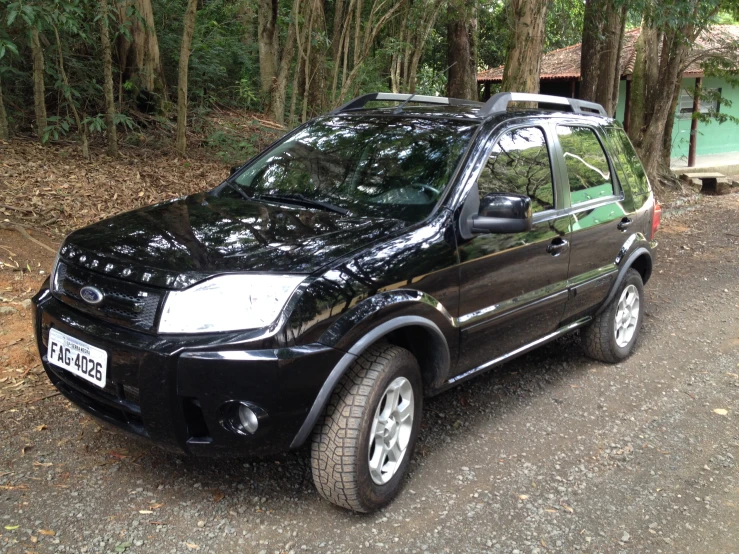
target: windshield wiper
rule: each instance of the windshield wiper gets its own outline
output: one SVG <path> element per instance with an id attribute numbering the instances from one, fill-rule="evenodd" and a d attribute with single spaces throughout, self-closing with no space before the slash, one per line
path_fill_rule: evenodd
<path id="1" fill-rule="evenodd" d="M 255 198 L 260 199 L 272 199 L 305 206 L 310 207 L 315 207 L 349 216 L 351 212 L 347 209 L 335 205 L 330 203 L 312 199 L 305 196 L 299 193 L 287 193 L 285 194 L 263 194 L 255 195 Z"/>
<path id="2" fill-rule="evenodd" d="M 235 191 L 246 200 L 253 200 L 253 197 L 252 197 L 245 193 L 239 185 L 232 181 L 226 179 L 225 183 L 228 187 Z"/>

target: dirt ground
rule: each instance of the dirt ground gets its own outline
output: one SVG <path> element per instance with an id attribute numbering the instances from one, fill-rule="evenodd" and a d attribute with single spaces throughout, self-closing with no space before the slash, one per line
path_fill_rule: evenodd
<path id="1" fill-rule="evenodd" d="M 56 394 L 43 375 L 34 346 L 29 311 L 23 303 L 40 287 L 54 255 L 15 231 L 0 230 L 0 431 L 0 553 L 149 553 L 416 552 L 420 553 L 673 552 L 720 553 L 739 552 L 739 430 L 739 194 L 676 200 L 666 203 L 655 272 L 647 287 L 647 316 L 634 356 L 619 365 L 600 364 L 582 356 L 576 335 L 554 343 L 426 402 L 420 443 L 402 494 L 392 505 L 373 515 L 354 515 L 322 501 L 313 489 L 306 450 L 267 460 L 201 460 L 172 455 L 104 429 Z M 60 235 L 30 230 L 31 236 L 55 249 Z"/>

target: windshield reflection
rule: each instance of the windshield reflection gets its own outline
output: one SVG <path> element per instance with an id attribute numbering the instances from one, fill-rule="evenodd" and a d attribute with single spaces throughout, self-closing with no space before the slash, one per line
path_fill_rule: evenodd
<path id="1" fill-rule="evenodd" d="M 315 121 L 262 155 L 232 179 L 246 194 L 263 198 L 270 195 L 301 195 L 308 199 L 329 202 L 359 215 L 388 217 L 410 221 L 418 221 L 427 217 L 437 202 L 472 134 L 474 126 L 464 122 L 405 117 L 360 116 L 327 118 Z M 222 195 L 237 195 L 236 191 L 224 189 Z"/>

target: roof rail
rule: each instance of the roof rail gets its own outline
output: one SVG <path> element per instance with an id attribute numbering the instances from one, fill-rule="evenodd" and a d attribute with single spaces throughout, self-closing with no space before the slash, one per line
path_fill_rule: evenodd
<path id="1" fill-rule="evenodd" d="M 356 109 L 361 109 L 368 103 L 372 101 L 380 101 L 399 102 L 404 104 L 408 102 L 441 105 L 462 106 L 462 105 L 478 107 L 482 106 L 482 102 L 443 97 L 418 95 L 412 94 L 378 93 L 369 93 L 356 98 L 337 108 L 330 112 L 332 114 L 337 114 Z"/>
<path id="2" fill-rule="evenodd" d="M 502 92 L 496 94 L 489 99 L 480 111 L 479 116 L 486 117 L 497 112 L 506 112 L 509 102 L 530 102 L 568 106 L 572 112 L 582 114 L 595 114 L 604 116 L 608 115 L 603 107 L 597 103 L 576 99 L 557 96 L 511 92 Z"/>

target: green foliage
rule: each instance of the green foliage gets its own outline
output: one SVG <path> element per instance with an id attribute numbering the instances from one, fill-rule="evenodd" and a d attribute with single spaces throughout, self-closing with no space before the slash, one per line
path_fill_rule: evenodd
<path id="1" fill-rule="evenodd" d="M 217 157 L 225 163 L 230 165 L 241 164 L 246 160 L 254 156 L 258 151 L 256 144 L 256 137 L 252 135 L 246 137 L 231 131 L 218 130 L 209 135 L 205 143 L 206 148 L 212 152 Z"/>
<path id="2" fill-rule="evenodd" d="M 59 138 L 67 135 L 72 127 L 74 122 L 71 116 L 67 115 L 68 116 L 50 116 L 46 119 L 49 124 L 44 131 L 42 137 L 42 143 L 46 143 L 50 140 L 59 140 Z"/>

